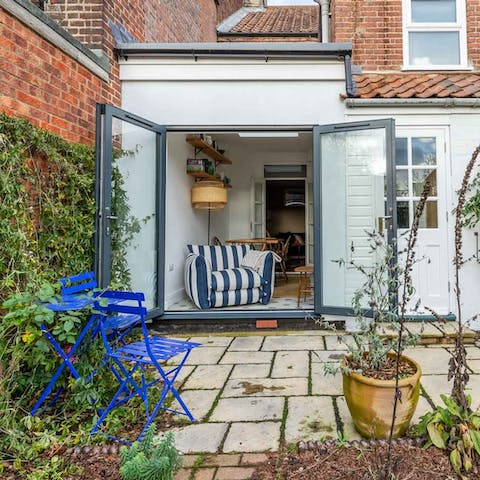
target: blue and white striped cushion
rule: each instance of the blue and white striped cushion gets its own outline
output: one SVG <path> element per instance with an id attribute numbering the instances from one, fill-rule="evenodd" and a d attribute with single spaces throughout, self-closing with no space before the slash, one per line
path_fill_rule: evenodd
<path id="1" fill-rule="evenodd" d="M 260 300 L 261 294 L 261 289 L 257 288 L 252 289 L 232 290 L 228 291 L 218 292 L 213 292 L 210 297 L 210 303 L 212 307 L 221 307 L 239 305 L 243 305 L 247 304 L 256 303 Z"/>
<path id="2" fill-rule="evenodd" d="M 194 253 L 203 256 L 209 260 L 213 271 L 219 271 L 228 269 L 239 268 L 245 255 L 250 248 L 248 245 L 232 245 L 220 246 L 198 245 L 189 245 L 187 246 L 189 253 Z"/>
<path id="3" fill-rule="evenodd" d="M 234 290 L 252 288 L 259 288 L 262 284 L 262 279 L 260 275 L 252 269 L 244 268 L 237 268 L 233 269 L 229 269 L 215 272 L 212 272 L 212 288 L 214 291 L 221 292 L 230 290 Z"/>
<path id="4" fill-rule="evenodd" d="M 211 289 L 211 282 L 212 274 L 210 265 L 206 258 L 195 254 L 189 254 L 186 260 L 184 274 L 185 289 L 187 294 L 195 304 L 198 307 L 203 309 L 211 307 L 209 297 Z"/>

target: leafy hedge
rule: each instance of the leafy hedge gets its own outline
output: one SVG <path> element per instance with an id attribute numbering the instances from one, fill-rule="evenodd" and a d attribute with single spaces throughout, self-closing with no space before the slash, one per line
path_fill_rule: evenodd
<path id="1" fill-rule="evenodd" d="M 28 285 L 39 285 L 45 281 L 53 281 L 62 276 L 91 269 L 93 258 L 93 242 L 95 202 L 94 196 L 95 162 L 93 148 L 79 144 L 71 144 L 54 134 L 33 126 L 27 121 L 0 114 L 0 214 L 0 299 L 4 299 L 12 292 L 25 290 Z"/>

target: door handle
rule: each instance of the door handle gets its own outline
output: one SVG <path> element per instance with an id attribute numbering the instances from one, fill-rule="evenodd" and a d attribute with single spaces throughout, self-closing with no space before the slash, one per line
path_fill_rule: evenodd
<path id="1" fill-rule="evenodd" d="M 377 220 L 378 232 L 381 236 L 384 229 L 384 223 L 386 223 L 388 221 L 392 220 L 393 217 L 391 215 L 387 215 L 385 216 L 381 216 L 377 217 Z M 389 227 L 392 228 L 392 224 L 390 223 Z"/>
<path id="2" fill-rule="evenodd" d="M 107 215 L 106 218 L 110 220 L 117 220 L 118 218 L 117 216 L 113 215 Z"/>

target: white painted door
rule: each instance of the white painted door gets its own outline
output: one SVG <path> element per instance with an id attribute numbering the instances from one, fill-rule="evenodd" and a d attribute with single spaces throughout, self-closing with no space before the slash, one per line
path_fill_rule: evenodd
<path id="1" fill-rule="evenodd" d="M 414 267 L 413 278 L 415 293 L 410 305 L 412 313 L 429 314 L 425 307 L 429 307 L 442 315 L 450 312 L 449 298 L 448 269 L 449 262 L 447 228 L 446 174 L 445 133 L 444 129 L 410 129 L 398 128 L 396 132 L 396 183 L 398 234 L 400 251 L 406 244 L 405 233 L 411 224 L 414 212 L 425 182 L 428 178 L 431 184 L 431 192 L 421 219 L 418 240 L 417 256 L 418 262 Z M 412 312 L 417 303 L 421 306 L 417 312 Z"/>
<path id="2" fill-rule="evenodd" d="M 263 238 L 265 235 L 265 179 L 252 179 L 251 196 L 252 201 L 251 204 L 251 238 Z"/>

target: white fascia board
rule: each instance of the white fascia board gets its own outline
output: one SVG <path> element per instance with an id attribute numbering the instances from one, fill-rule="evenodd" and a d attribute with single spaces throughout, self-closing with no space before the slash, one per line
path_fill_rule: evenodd
<path id="1" fill-rule="evenodd" d="M 259 60 L 241 60 L 195 61 L 191 60 L 139 59 L 132 58 L 127 60 L 120 60 L 120 80 L 125 81 L 204 81 L 208 80 L 229 81 L 267 80 L 316 81 L 345 80 L 345 69 L 343 61 L 321 60 L 304 60 L 280 61 L 271 60 L 267 62 Z"/>

